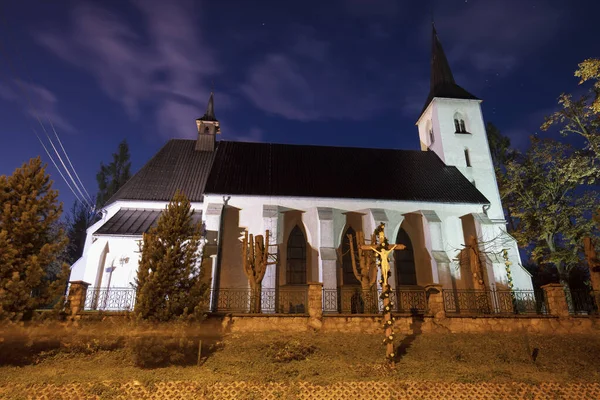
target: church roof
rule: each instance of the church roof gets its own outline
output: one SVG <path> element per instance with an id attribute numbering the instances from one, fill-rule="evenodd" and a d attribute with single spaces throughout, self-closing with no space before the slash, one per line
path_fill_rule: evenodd
<path id="1" fill-rule="evenodd" d="M 113 195 L 107 204 L 120 199 L 139 200 L 168 201 L 172 199 L 177 189 L 182 189 L 190 201 L 199 202 L 203 200 L 204 187 L 212 164 L 215 152 L 195 151 L 195 140 L 174 139 L 167 142 L 132 178 Z"/>
<path id="2" fill-rule="evenodd" d="M 380 149 L 237 142 L 220 141 L 218 145 L 214 162 L 204 193 L 242 195 L 375 199 L 388 200 L 488 204 L 488 200 L 467 180 L 457 168 L 445 165 L 434 152 L 407 150 Z"/>
<path id="3" fill-rule="evenodd" d="M 215 194 L 342 198 L 377 199 L 386 200 L 489 204 L 488 200 L 454 167 L 445 165 L 434 152 L 428 151 L 360 148 L 218 141 L 215 153 L 194 151 L 195 140 L 172 139 L 108 201 L 122 199 L 169 201 L 177 189 L 181 189 L 191 201 L 202 201 L 204 193 Z"/>
<path id="4" fill-rule="evenodd" d="M 152 209 L 142 209 L 122 208 L 95 232 L 95 234 L 106 235 L 129 235 L 140 236 L 148 231 L 152 227 L 156 226 L 162 210 Z M 202 213 L 196 210 L 192 218 L 194 223 L 202 223 Z"/>
<path id="5" fill-rule="evenodd" d="M 462 99 L 469 99 L 480 100 L 464 89 L 455 82 L 454 78 L 447 59 L 436 31 L 435 26 L 432 25 L 432 42 L 431 65 L 431 70 L 430 91 L 421 114 L 422 114 L 435 97 Z"/>

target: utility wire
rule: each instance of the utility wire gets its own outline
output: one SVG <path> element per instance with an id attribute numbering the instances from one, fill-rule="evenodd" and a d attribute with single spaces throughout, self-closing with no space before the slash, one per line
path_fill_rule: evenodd
<path id="1" fill-rule="evenodd" d="M 56 163 L 45 145 L 35 129 L 31 127 L 33 131 L 38 139 L 40 143 L 46 152 L 46 153 L 57 170 L 71 191 L 79 202 L 83 205 L 85 205 L 83 202 L 75 192 L 69 183 L 64 176 L 62 172 L 58 167 Z"/>
<path id="2" fill-rule="evenodd" d="M 76 170 L 72 164 L 67 152 L 66 151 L 63 146 L 62 142 L 59 137 L 53 125 L 51 120 L 48 118 L 50 124 L 54 132 L 60 146 L 67 159 L 67 160 L 77 179 L 82 188 L 87 196 L 88 201 L 93 207 L 93 201 L 91 197 L 87 191 L 79 176 L 76 171 Z"/>

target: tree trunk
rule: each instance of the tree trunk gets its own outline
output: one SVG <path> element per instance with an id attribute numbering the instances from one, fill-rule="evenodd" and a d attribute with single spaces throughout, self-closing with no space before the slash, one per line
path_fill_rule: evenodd
<path id="1" fill-rule="evenodd" d="M 261 311 L 261 305 L 262 283 L 256 283 L 253 285 L 251 285 L 251 297 L 250 312 L 253 313 L 260 313 Z"/>
<path id="2" fill-rule="evenodd" d="M 361 280 L 361 296 L 363 300 L 365 313 L 379 313 L 378 306 L 378 298 L 376 289 L 368 278 Z"/>

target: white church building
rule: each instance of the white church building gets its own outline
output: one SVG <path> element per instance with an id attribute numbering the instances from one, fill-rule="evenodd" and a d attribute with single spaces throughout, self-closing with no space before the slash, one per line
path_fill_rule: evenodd
<path id="1" fill-rule="evenodd" d="M 138 246 L 144 232 L 154 225 L 176 190 L 182 190 L 192 203 L 197 221 L 204 224 L 206 231 L 202 267 L 210 269 L 212 294 L 210 305 L 213 311 L 243 309 L 249 285 L 242 268 L 241 239 L 244 231 L 257 235 L 271 231 L 270 251 L 278 256 L 278 264 L 269 266 L 262 285 L 266 297 L 263 301 L 263 311 L 280 312 L 301 311 L 308 282 L 322 282 L 325 293 L 324 308 L 330 312 L 347 312 L 349 306 L 341 305 L 342 293 L 360 288 L 347 253 L 347 234 L 363 230 L 367 239 L 380 222 L 385 222 L 385 233 L 391 243 L 403 243 L 407 249 L 393 252 L 390 286 L 395 292 L 418 293 L 427 284 L 441 284 L 447 291 L 506 290 L 509 286 L 502 250 L 508 250 L 514 290 L 533 290 L 531 277 L 522 266 L 516 241 L 508 235 L 479 99 L 457 85 L 434 28 L 431 66 L 431 87 L 423 110 L 416 123 L 421 150 L 380 149 L 238 142 L 217 140 L 220 130 L 211 93 L 206 113 L 196 121 L 198 133 L 196 140 L 171 139 L 109 200 L 100 220 L 88 229 L 83 256 L 73 265 L 70 280 L 86 282 L 99 293 L 129 289 L 136 278 L 139 257 Z M 461 251 L 473 236 L 480 246 L 480 271 L 474 270 L 473 262 L 459 262 Z M 102 307 L 101 301 L 96 299 L 86 304 L 88 308 Z M 276 300 L 267 299 L 271 292 Z"/>

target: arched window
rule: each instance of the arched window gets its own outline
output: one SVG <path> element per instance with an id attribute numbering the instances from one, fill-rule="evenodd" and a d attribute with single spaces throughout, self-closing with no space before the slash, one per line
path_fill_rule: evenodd
<path id="1" fill-rule="evenodd" d="M 466 126 L 464 118 L 461 114 L 457 112 L 454 116 L 454 119 L 455 133 L 468 133 L 466 129 Z"/>
<path id="2" fill-rule="evenodd" d="M 342 257 L 343 285 L 356 285 L 360 284 L 353 271 L 352 264 L 352 260 L 350 252 L 350 247 L 349 242 L 348 235 L 352 235 L 353 239 L 356 235 L 352 227 L 348 227 L 348 228 L 344 234 L 342 241 Z M 355 247 L 357 242 L 354 242 Z"/>
<path id="3" fill-rule="evenodd" d="M 400 228 L 396 239 L 396 243 L 401 243 L 407 247 L 403 250 L 396 250 L 394 256 L 396 268 L 396 272 L 398 285 L 415 285 L 417 284 L 415 263 L 412 243 L 409 236 L 404 229 Z"/>
<path id="4" fill-rule="evenodd" d="M 468 167 L 471 167 L 470 157 L 469 155 L 469 151 L 466 147 L 464 150 L 465 159 L 467 168 Z"/>
<path id="5" fill-rule="evenodd" d="M 287 259 L 286 266 L 287 284 L 306 284 L 307 280 L 306 257 L 306 240 L 300 228 L 296 225 L 292 230 L 289 236 L 287 244 Z"/>
<path id="6" fill-rule="evenodd" d="M 433 144 L 435 139 L 434 137 L 434 133 L 432 127 L 431 121 L 428 121 L 426 127 L 426 129 L 429 135 L 430 145 L 432 145 Z"/>
<path id="7" fill-rule="evenodd" d="M 455 132 L 458 133 L 460 132 L 460 123 L 458 118 L 456 117 L 454 118 Z"/>
<path id="8" fill-rule="evenodd" d="M 204 132 L 206 134 L 210 133 L 209 132 L 209 127 L 207 127 L 209 126 L 205 127 Z"/>

